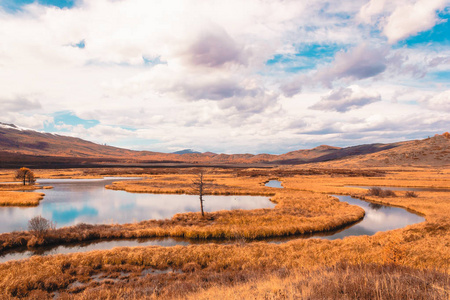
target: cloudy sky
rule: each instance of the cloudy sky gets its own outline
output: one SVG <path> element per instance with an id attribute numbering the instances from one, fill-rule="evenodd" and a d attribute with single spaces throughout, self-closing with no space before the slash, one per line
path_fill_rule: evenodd
<path id="1" fill-rule="evenodd" d="M 135 149 L 171 152 L 186 148 L 224 153 L 281 153 L 325 144 L 345 146 L 377 142 L 388 142 L 422 138 L 450 130 L 450 0 L 219 0 L 15 0 L 0 0 L 0 121 L 38 130 L 80 137 L 94 142 Z"/>

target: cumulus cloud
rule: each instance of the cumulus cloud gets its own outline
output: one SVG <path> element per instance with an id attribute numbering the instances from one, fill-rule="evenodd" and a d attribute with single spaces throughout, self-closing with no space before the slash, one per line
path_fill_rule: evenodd
<path id="1" fill-rule="evenodd" d="M 372 0 L 362 6 L 358 15 L 360 21 L 367 23 L 378 23 L 379 28 L 382 29 L 383 34 L 388 38 L 389 43 L 393 43 L 431 28 L 441 21 L 435 12 L 443 9 L 448 4 L 448 0 L 402 0 L 396 1 L 376 0 Z"/>
<path id="2" fill-rule="evenodd" d="M 374 22 L 373 17 L 381 13 L 382 13 L 386 3 L 386 0 L 371 0 L 362 6 L 359 12 L 358 17 L 359 20 L 366 23 L 370 23 Z"/>
<path id="3" fill-rule="evenodd" d="M 22 127 L 34 129 L 39 130 L 43 129 L 45 123 L 46 124 L 53 123 L 53 117 L 48 116 L 44 114 L 37 114 L 29 115 L 16 112 L 7 112 L 1 115 L 1 122 L 6 123 L 18 125 Z"/>
<path id="4" fill-rule="evenodd" d="M 64 132 L 64 134 L 69 136 L 80 137 L 91 141 L 104 143 L 108 143 L 120 141 L 121 139 L 125 139 L 135 134 L 133 131 L 122 128 L 117 126 L 101 125 L 97 125 L 86 129 L 83 125 L 79 124 L 80 125 L 65 127 L 65 129 L 70 129 L 70 132 Z"/>
<path id="5" fill-rule="evenodd" d="M 347 88 L 340 88 L 332 91 L 327 95 L 323 97 L 319 102 L 310 107 L 311 109 L 327 111 L 347 112 L 347 111 L 362 107 L 375 102 L 381 101 L 381 95 L 375 92 L 369 92 L 364 90 L 358 86 L 351 86 Z"/>
<path id="6" fill-rule="evenodd" d="M 437 94 L 423 101 L 428 108 L 439 111 L 443 111 L 450 112 L 450 89 L 445 91 Z"/>
<path id="7" fill-rule="evenodd" d="M 394 61 L 397 68 L 402 68 L 402 61 L 397 61 L 389 58 L 389 49 L 385 47 L 378 47 L 364 43 L 345 51 L 340 51 L 334 56 L 334 60 L 330 63 L 321 66 L 308 74 L 302 74 L 297 76 L 293 79 L 281 84 L 280 89 L 286 97 L 291 97 L 301 92 L 304 87 L 317 85 L 319 83 L 330 89 L 335 81 L 351 82 L 375 77 L 386 71 L 391 61 Z"/>
<path id="8" fill-rule="evenodd" d="M 0 98 L 0 107 L 2 107 L 2 110 L 6 112 L 13 112 L 26 111 L 33 110 L 41 108 L 41 103 L 37 100 L 31 100 L 25 97 L 17 96 L 19 97 L 11 98 Z"/>
<path id="9" fill-rule="evenodd" d="M 432 58 L 428 63 L 428 66 L 432 67 L 436 67 L 441 66 L 450 65 L 450 56 L 440 56 Z"/>
<path id="10" fill-rule="evenodd" d="M 379 48 L 371 47 L 367 44 L 363 44 L 344 52 L 338 52 L 331 66 L 320 70 L 315 76 L 316 79 L 321 81 L 327 86 L 331 86 L 332 81 L 340 79 L 354 79 L 358 80 L 373 77 L 381 73 L 386 70 L 387 66 L 386 56 L 389 51 L 385 48 Z"/>
<path id="11" fill-rule="evenodd" d="M 188 48 L 184 54 L 186 55 L 190 63 L 196 66 L 219 67 L 225 64 L 246 64 L 246 58 L 243 52 L 242 46 L 238 45 L 226 32 L 223 28 L 217 28 L 217 26 L 211 26 L 207 30 L 200 32 L 198 36 Z"/>
<path id="12" fill-rule="evenodd" d="M 446 0 L 419 0 L 414 3 L 398 6 L 389 17 L 386 24 L 383 29 L 383 33 L 387 36 L 390 43 L 394 43 L 409 36 L 429 29 L 439 22 L 439 19 L 436 15 L 436 11 L 444 8 L 447 2 Z"/>

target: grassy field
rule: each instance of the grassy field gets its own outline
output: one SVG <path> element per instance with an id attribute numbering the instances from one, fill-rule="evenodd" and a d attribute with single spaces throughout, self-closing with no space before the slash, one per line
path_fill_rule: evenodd
<path id="1" fill-rule="evenodd" d="M 0 206 L 35 206 L 39 205 L 39 201 L 43 199 L 44 195 L 43 193 L 18 192 L 12 191 L 0 191 Z"/>
<path id="2" fill-rule="evenodd" d="M 417 197 L 406 197 L 406 192 L 395 192 L 397 197 L 368 196 L 366 190 L 344 187 L 348 185 L 377 186 L 413 186 L 450 188 L 450 170 L 421 169 L 399 170 L 374 170 L 347 172 L 324 170 L 316 171 L 287 168 L 274 170 L 238 170 L 214 171 L 207 175 L 212 188 L 210 192 L 222 194 L 244 193 L 257 195 L 272 194 L 271 199 L 278 205 L 272 210 L 217 212 L 203 219 L 197 214 L 180 214 L 167 221 L 149 221 L 115 227 L 79 226 L 79 230 L 63 229 L 59 234 L 69 236 L 72 231 L 75 240 L 89 236 L 91 230 L 100 234 L 117 232 L 124 237 L 157 233 L 207 238 L 223 234 L 250 238 L 329 228 L 345 222 L 348 216 L 358 217 L 362 214 L 359 208 L 339 202 L 327 194 L 348 194 L 375 202 L 408 208 L 425 216 L 427 221 L 400 229 L 367 236 L 349 237 L 337 240 L 298 239 L 282 244 L 259 242 L 247 243 L 240 239 L 229 245 L 207 244 L 189 246 L 116 248 L 111 250 L 33 258 L 0 264 L 0 291 L 5 299 L 20 298 L 49 299 L 56 295 L 64 299 L 142 299 L 165 298 L 216 299 L 292 299 L 296 298 L 317 299 L 331 298 L 348 299 L 450 299 L 450 192 L 417 192 Z M 116 183 L 111 188 L 139 192 L 153 191 L 168 192 L 186 191 L 195 170 L 141 172 L 151 177 L 138 182 Z M 11 243 L 26 240 L 27 233 L 0 234 L 0 245 L 7 249 Z M 264 182 L 276 178 L 281 180 L 285 189 L 277 190 L 264 187 Z M 84 170 L 90 176 L 98 176 L 99 171 Z"/>
<path id="3" fill-rule="evenodd" d="M 23 185 L 22 182 L 13 182 L 17 180 L 14 178 L 15 170 L 10 170 L 8 171 L 3 171 L 0 175 L 0 206 L 35 206 L 39 205 L 40 200 L 42 200 L 45 195 L 44 193 L 30 192 L 39 189 L 48 189 L 52 187 L 46 186 L 42 186 L 33 184 L 29 185 Z"/>

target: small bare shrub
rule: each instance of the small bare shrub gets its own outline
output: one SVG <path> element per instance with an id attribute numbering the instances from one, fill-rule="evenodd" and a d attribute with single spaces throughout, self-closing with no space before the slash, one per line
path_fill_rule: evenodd
<path id="1" fill-rule="evenodd" d="M 378 187 L 373 187 L 368 190 L 367 195 L 379 197 L 382 192 L 382 189 Z"/>
<path id="2" fill-rule="evenodd" d="M 36 237 L 42 237 L 50 230 L 52 230 L 56 228 L 55 224 L 51 221 L 39 215 L 40 216 L 33 217 L 28 223 L 28 230 L 33 233 Z"/>
<path id="3" fill-rule="evenodd" d="M 418 197 L 418 193 L 417 195 L 416 193 L 412 191 L 408 191 L 405 193 L 405 197 L 410 197 L 414 198 Z"/>
<path id="4" fill-rule="evenodd" d="M 380 197 L 396 197 L 396 194 L 391 190 L 383 190 L 382 196 Z"/>
<path id="5" fill-rule="evenodd" d="M 396 194 L 391 190 L 384 190 L 378 187 L 374 187 L 368 190 L 367 195 L 372 196 L 384 198 L 385 197 L 396 197 Z"/>

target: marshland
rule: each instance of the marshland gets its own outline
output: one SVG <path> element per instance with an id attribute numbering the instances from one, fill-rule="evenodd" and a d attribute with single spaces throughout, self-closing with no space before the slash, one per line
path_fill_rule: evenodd
<path id="1" fill-rule="evenodd" d="M 197 192 L 192 183 L 200 171 L 205 172 L 205 206 L 208 207 L 208 197 L 228 195 L 220 201 L 232 201 L 234 196 L 251 196 L 266 197 L 269 206 L 265 208 L 206 210 L 205 216 L 201 216 L 198 201 L 195 212 L 177 212 L 172 217 L 100 224 L 75 223 L 70 226 L 58 226 L 39 237 L 26 230 L 0 233 L 0 253 L 29 250 L 34 254 L 47 247 L 114 241 L 126 241 L 145 238 L 180 239 L 178 243 L 154 246 L 116 247 L 112 249 L 53 255 L 36 255 L 27 259 L 13 260 L 0 264 L 0 287 L 6 299 L 26 297 L 44 299 L 57 296 L 62 299 L 127 298 L 133 299 L 152 298 L 271 298 L 275 299 L 296 298 L 323 299 L 340 292 L 343 298 L 400 298 L 404 297 L 446 299 L 450 296 L 450 223 L 447 217 L 450 213 L 449 192 L 444 190 L 450 188 L 450 170 L 440 169 L 331 169 L 281 167 L 272 169 L 168 168 L 34 170 L 37 179 L 49 186 L 51 179 L 90 179 L 100 181 L 102 177 L 113 176 L 101 187 L 106 191 L 144 196 L 140 201 L 158 201 L 168 195 L 190 195 L 198 199 Z M 316 238 L 303 238 L 315 233 L 323 233 L 355 226 L 365 218 L 366 212 L 361 207 L 342 202 L 332 195 L 350 196 L 366 201 L 376 208 L 384 206 L 397 207 L 419 218 L 410 225 L 393 230 L 383 230 L 374 234 L 342 237 L 331 240 Z M 413 195 L 406 191 L 395 191 L 388 196 L 371 194 L 367 189 L 355 187 L 406 187 L 415 188 Z M 7 183 L 1 193 L 17 192 L 8 189 L 15 170 L 3 171 L 0 179 Z M 56 183 L 53 190 L 34 190 L 19 193 L 34 194 L 57 192 Z M 280 181 L 282 189 L 266 186 L 271 180 Z M 384 218 L 375 211 L 369 218 Z M 283 237 L 282 242 L 272 242 L 275 237 Z M 45 205 L 45 194 L 37 207 Z M 150 204 L 148 215 L 152 213 Z"/>

